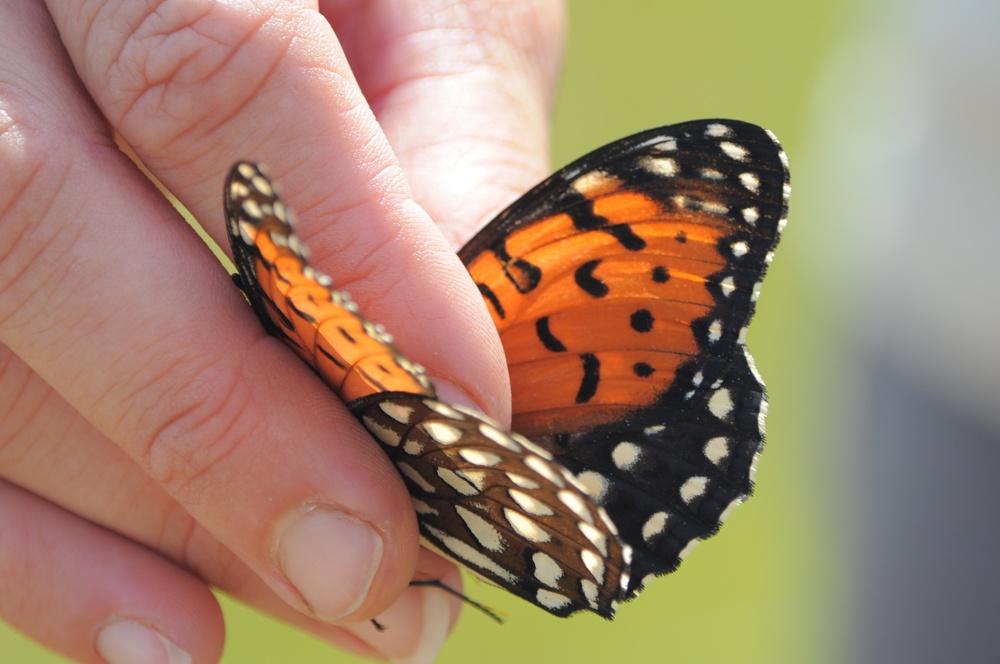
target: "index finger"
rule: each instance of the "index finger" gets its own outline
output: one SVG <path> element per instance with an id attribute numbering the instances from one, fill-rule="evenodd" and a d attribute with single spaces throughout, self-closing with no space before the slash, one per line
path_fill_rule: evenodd
<path id="1" fill-rule="evenodd" d="M 219 185 L 233 161 L 248 159 L 266 164 L 302 220 L 300 233 L 312 250 L 316 267 L 333 276 L 338 287 L 349 290 L 368 317 L 387 326 L 406 353 L 492 415 L 506 418 L 507 384 L 492 377 L 505 376 L 502 347 L 476 288 L 429 216 L 414 202 L 402 171 L 352 73 L 328 21 L 307 2 L 206 3 L 182 0 L 158 4 L 156 11 L 122 0 L 103 3 L 50 3 L 53 14 L 79 74 L 107 118 L 149 168 L 203 224 L 216 243 L 225 246 Z"/>

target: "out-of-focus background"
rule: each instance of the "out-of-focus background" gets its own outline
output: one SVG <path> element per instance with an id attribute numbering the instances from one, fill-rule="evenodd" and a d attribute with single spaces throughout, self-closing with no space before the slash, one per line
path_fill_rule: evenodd
<path id="1" fill-rule="evenodd" d="M 555 121 L 554 167 L 606 142 L 649 127 L 703 117 L 732 117 L 762 124 L 779 135 L 791 159 L 793 190 L 790 221 L 748 338 L 771 395 L 768 438 L 755 497 L 735 513 L 719 536 L 701 545 L 675 575 L 659 579 L 611 623 L 586 615 L 562 621 L 471 579 L 468 594 L 510 615 L 503 627 L 468 609 L 440 658 L 440 663 L 549 662 L 981 662 L 1000 656 L 1000 567 L 989 560 L 1000 544 L 1000 530 L 993 509 L 1000 504 L 1000 208 L 992 202 L 1000 188 L 1000 50 L 995 38 L 1000 6 L 989 0 L 882 0 L 866 3 L 825 0 L 720 0 L 702 3 L 572 0 L 568 58 Z M 223 599 L 229 631 L 224 663 L 358 661 Z M 64 661 L 0 626 L 0 662 L 46 664 Z"/>

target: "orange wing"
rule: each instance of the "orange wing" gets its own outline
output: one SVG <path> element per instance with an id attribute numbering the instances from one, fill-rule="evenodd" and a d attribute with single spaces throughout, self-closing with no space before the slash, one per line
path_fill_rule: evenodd
<path id="1" fill-rule="evenodd" d="M 280 201 L 276 187 L 259 166 L 244 162 L 234 166 L 227 181 L 224 201 L 230 239 L 239 272 L 237 280 L 268 332 L 282 339 L 319 373 L 331 388 L 347 403 L 372 394 L 394 390 L 434 397 L 434 392 L 421 367 L 404 356 L 393 344 L 392 337 L 380 326 L 364 319 L 346 292 L 332 289 L 331 280 L 308 265 L 308 251 L 295 234 L 293 214 Z"/>
<path id="2" fill-rule="evenodd" d="M 507 209 L 464 248 L 461 255 L 480 290 L 498 328 L 510 368 L 515 430 L 543 445 L 587 484 L 593 497 L 605 507 L 626 541 L 636 549 L 631 594 L 654 576 L 673 570 L 693 543 L 714 533 L 729 510 L 752 491 L 752 470 L 762 443 L 766 397 L 743 341 L 765 271 L 785 220 L 789 187 L 786 159 L 773 135 L 757 126 L 729 120 L 705 120 L 654 129 L 613 143 L 560 170 Z"/>

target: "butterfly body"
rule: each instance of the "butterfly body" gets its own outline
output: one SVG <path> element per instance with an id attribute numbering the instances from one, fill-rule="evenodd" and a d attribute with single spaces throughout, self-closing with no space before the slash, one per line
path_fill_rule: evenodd
<path id="1" fill-rule="evenodd" d="M 674 570 L 695 543 L 715 533 L 731 509 L 749 496 L 762 439 L 767 396 L 743 341 L 763 276 L 784 223 L 789 189 L 787 162 L 773 135 L 754 125 L 726 120 L 704 120 L 654 129 L 609 144 L 560 170 L 506 209 L 459 252 L 498 329 L 508 359 L 513 395 L 513 435 L 477 414 L 436 401 L 433 386 L 381 328 L 363 319 L 351 301 L 311 268 L 271 183 L 251 164 L 236 165 L 227 188 L 226 210 L 243 288 L 268 331 L 286 340 L 345 400 L 396 463 L 411 492 L 425 543 L 480 575 L 558 616 L 587 608 L 607 617 L 654 577 Z"/>

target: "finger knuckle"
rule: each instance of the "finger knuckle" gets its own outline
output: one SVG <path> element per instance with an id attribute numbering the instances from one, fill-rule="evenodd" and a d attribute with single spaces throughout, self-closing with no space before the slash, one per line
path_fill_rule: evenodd
<path id="1" fill-rule="evenodd" d="M 251 392 L 239 373 L 234 373 L 223 358 L 213 359 L 196 356 L 156 363 L 170 376 L 152 376 L 148 379 L 157 385 L 160 392 L 134 425 L 124 421 L 124 426 L 138 432 L 132 453 L 147 470 L 153 479 L 183 504 L 189 505 L 210 499 L 212 495 L 230 490 L 238 483 L 240 470 L 240 448 L 262 425 L 258 417 L 261 410 L 253 407 Z"/>

